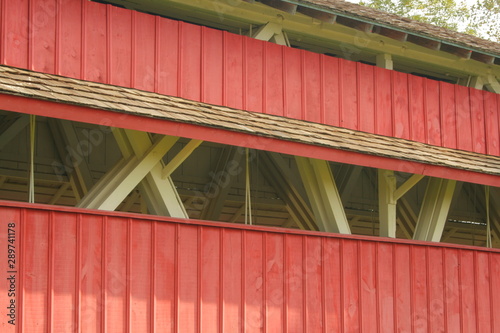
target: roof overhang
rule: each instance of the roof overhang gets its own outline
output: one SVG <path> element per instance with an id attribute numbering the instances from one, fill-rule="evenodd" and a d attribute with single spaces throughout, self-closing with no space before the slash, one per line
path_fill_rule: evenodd
<path id="1" fill-rule="evenodd" d="M 369 167 L 379 168 L 496 186 L 500 183 L 500 157 L 438 147 L 402 139 L 388 137 L 271 115 L 228 108 L 144 91 L 73 79 L 3 66 L 0 70 L 0 109 L 10 111 L 96 124 L 100 125 L 133 129 L 168 135 L 172 135 L 220 143 Z"/>

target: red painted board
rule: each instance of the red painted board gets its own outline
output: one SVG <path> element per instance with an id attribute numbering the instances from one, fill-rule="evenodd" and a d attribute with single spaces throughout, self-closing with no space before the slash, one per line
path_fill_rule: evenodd
<path id="1" fill-rule="evenodd" d="M 269 114 L 284 116 L 283 95 L 283 54 L 285 47 L 271 43 L 264 43 L 264 51 L 263 58 L 264 64 L 263 66 L 264 80 L 263 84 L 264 108 L 263 112 Z"/>
<path id="2" fill-rule="evenodd" d="M 185 23 L 179 23 L 179 71 L 178 76 L 179 96 L 185 98 L 192 100 L 200 100 L 201 94 L 201 27 L 196 25 Z M 168 47 L 172 47 L 169 44 Z"/>
<path id="3" fill-rule="evenodd" d="M 222 233 L 222 240 L 221 244 L 222 248 L 222 264 L 221 268 L 222 272 L 221 286 L 222 292 L 222 331 L 227 332 L 243 332 L 242 325 L 243 308 L 242 293 L 243 288 L 242 281 L 242 238 L 243 232 L 239 230 L 224 230 Z"/>
<path id="4" fill-rule="evenodd" d="M 177 230 L 177 239 L 178 245 L 177 253 L 176 288 L 176 294 L 177 310 L 175 319 L 177 331 L 189 333 L 199 331 L 199 286 L 198 257 L 199 253 L 198 248 L 199 244 L 198 237 L 198 229 L 194 226 L 188 226 L 180 225 Z"/>
<path id="5" fill-rule="evenodd" d="M 484 99 L 485 115 L 485 129 L 487 134 L 486 143 L 486 148 L 487 154 L 498 156 L 500 156 L 500 112 L 498 112 L 500 105 L 500 98 L 495 94 L 487 92 L 483 92 Z"/>
<path id="6" fill-rule="evenodd" d="M 156 34 L 157 56 L 155 62 L 155 80 L 157 83 L 157 92 L 161 94 L 179 96 L 180 93 L 178 81 L 180 74 L 180 64 L 179 66 L 180 57 L 179 46 L 181 42 L 179 35 L 181 22 L 159 18 L 158 18 L 156 20 Z"/>
<path id="7" fill-rule="evenodd" d="M 223 33 L 224 32 L 212 29 L 204 28 L 202 30 L 203 37 L 202 42 L 202 51 L 203 55 L 202 64 L 202 101 L 207 103 L 219 105 L 223 105 L 223 68 L 224 64 L 223 53 Z"/>
<path id="8" fill-rule="evenodd" d="M 284 80 L 284 95 L 285 93 L 284 104 L 285 116 L 296 119 L 304 119 L 304 107 L 305 101 L 303 104 L 303 71 L 304 73 L 302 55 L 303 51 L 296 49 L 291 49 L 284 53 L 284 70 L 283 74 Z"/>
<path id="9" fill-rule="evenodd" d="M 470 89 L 470 106 L 471 114 L 472 136 L 472 150 L 477 153 L 486 154 L 487 150 L 486 143 L 486 138 L 487 136 L 486 129 L 484 99 L 483 91 L 478 90 L 474 89 Z"/>
<path id="10" fill-rule="evenodd" d="M 449 84 L 450 83 L 439 82 L 440 90 L 440 113 L 442 141 L 444 147 L 456 149 L 457 147 L 457 135 L 458 131 L 457 126 L 457 105 L 458 101 L 456 97 L 455 85 Z"/>
<path id="11" fill-rule="evenodd" d="M 378 134 L 386 136 L 393 136 L 393 126 L 392 121 L 393 117 L 392 112 L 391 84 L 391 71 L 380 68 L 375 68 L 374 73 L 375 71 L 375 134 Z"/>
<path id="12" fill-rule="evenodd" d="M 19 260 L 16 269 L 15 290 L 23 292 L 16 297 L 16 327 L 18 332 L 77 331 L 113 332 L 117 331 L 168 332 L 259 332 L 265 329 L 270 332 L 349 332 L 361 330 L 368 332 L 412 331 L 417 332 L 498 332 L 500 312 L 497 299 L 500 271 L 500 251 L 495 249 L 362 236 L 357 236 L 190 220 L 19 203 L 0 202 L 0 214 L 3 218 L 0 248 L 7 248 L 8 223 L 15 223 Z M 7 291 L 11 286 L 4 281 L 0 283 L 0 300 L 10 302 Z M 0 321 L 2 331 L 13 331 L 4 316 Z"/>
<path id="13" fill-rule="evenodd" d="M 426 142 L 427 134 L 427 127 L 425 109 L 425 79 L 420 77 L 408 75 L 409 104 L 409 108 L 408 112 L 409 116 L 410 136 L 409 139 L 419 142 Z"/>
<path id="14" fill-rule="evenodd" d="M 83 31 L 84 37 L 83 52 L 84 54 L 82 66 L 83 70 L 83 75 L 82 79 L 92 81 L 103 83 L 108 83 L 108 68 L 109 62 L 108 55 L 110 38 L 107 37 L 108 33 L 109 7 L 93 2 L 84 2 L 84 12 Z"/>
<path id="15" fill-rule="evenodd" d="M 322 244 L 320 238 L 312 237 L 304 237 L 304 253 L 303 264 L 304 278 L 305 304 L 305 332 L 321 332 L 324 326 L 324 321 L 323 312 L 317 310 L 324 308 L 323 293 L 324 295 L 323 284 L 323 267 Z"/>
<path id="16" fill-rule="evenodd" d="M 264 294 L 265 310 L 264 320 L 265 330 L 268 332 L 284 332 L 283 326 L 284 322 L 284 306 L 285 298 L 283 285 L 285 280 L 283 260 L 284 256 L 284 236 L 279 234 L 266 234 L 264 237 L 264 247 L 265 255 L 263 263 L 264 277 L 263 281 L 265 290 Z"/>
<path id="17" fill-rule="evenodd" d="M 358 130 L 365 132 L 374 133 L 375 131 L 375 82 L 374 71 L 375 67 L 364 64 L 358 64 L 358 77 L 359 107 L 359 126 Z"/>
<path id="18" fill-rule="evenodd" d="M 108 53 L 110 72 L 109 83 L 113 85 L 132 87 L 132 72 L 133 60 L 135 68 L 137 59 L 133 59 L 135 51 L 133 48 L 139 46 L 134 44 L 133 28 L 132 24 L 136 22 L 132 18 L 132 12 L 126 9 L 110 6 L 108 24 L 110 37 Z"/>
<path id="19" fill-rule="evenodd" d="M 259 112 L 263 112 L 265 95 L 264 88 L 264 76 L 265 64 L 264 59 L 265 55 L 264 42 L 250 38 L 244 38 L 244 48 L 246 61 L 244 65 L 245 75 L 245 92 L 244 97 L 245 109 L 249 111 Z"/>
<path id="20" fill-rule="evenodd" d="M 305 312 L 305 305 L 304 284 L 307 283 L 305 271 L 303 263 L 305 262 L 304 255 L 304 238 L 293 235 L 285 236 L 285 252 L 286 272 L 287 279 L 286 284 L 285 296 L 287 300 L 286 317 L 286 330 L 289 332 L 303 332 L 306 323 Z"/>
<path id="21" fill-rule="evenodd" d="M 358 242 L 353 240 L 343 240 L 341 243 L 341 256 L 342 264 L 341 268 L 342 272 L 342 295 L 343 329 L 345 331 L 359 331 L 361 322 L 360 299 L 359 286 L 360 282 L 359 261 L 360 260 Z"/>
<path id="22" fill-rule="evenodd" d="M 336 58 L 326 56 L 322 56 L 322 66 L 323 74 L 322 79 L 323 89 L 323 98 L 324 122 L 329 125 L 336 126 L 340 126 L 340 119 L 341 101 L 339 93 L 339 64 L 340 60 Z"/>
<path id="23" fill-rule="evenodd" d="M 132 86 L 137 89 L 149 91 L 156 91 L 158 83 L 156 79 L 156 58 L 158 57 L 157 50 L 157 45 L 156 41 L 157 35 L 156 27 L 157 19 L 153 16 L 147 14 L 136 12 L 132 12 L 132 52 L 131 56 L 132 62 L 131 64 L 132 68 Z"/>
<path id="24" fill-rule="evenodd" d="M 469 151 L 473 151 L 473 137 L 472 133 L 473 121 L 471 114 L 471 103 L 469 93 L 470 89 L 466 87 L 455 85 L 456 107 L 456 111 L 457 145 L 458 149 Z"/>
<path id="25" fill-rule="evenodd" d="M 340 332 L 343 326 L 342 293 L 343 288 L 341 282 L 342 277 L 340 249 L 341 240 L 337 239 L 324 239 L 323 242 L 324 263 L 323 268 L 323 277 L 325 294 L 324 295 L 324 308 L 323 310 L 325 323 L 324 327 L 326 332 Z"/>
<path id="26" fill-rule="evenodd" d="M 225 32 L 224 31 L 223 36 L 224 64 L 223 72 L 224 74 L 224 84 L 223 105 L 224 105 L 234 108 L 243 109 L 243 95 L 244 91 L 243 87 L 244 81 L 243 72 L 244 74 L 243 65 L 243 41 L 241 36 Z"/>
<path id="27" fill-rule="evenodd" d="M 220 296 L 222 288 L 220 284 L 221 278 L 220 270 L 221 264 L 221 231 L 214 228 L 202 228 L 199 230 L 200 238 L 200 269 L 199 273 L 201 277 L 200 282 L 200 298 L 203 303 L 201 307 L 203 314 L 200 319 L 200 327 L 202 332 L 219 332 L 220 323 L 219 319 L 222 313 L 221 308 Z"/>
<path id="28" fill-rule="evenodd" d="M 340 69 L 339 74 L 341 97 L 340 122 L 341 127 L 357 130 L 359 125 L 358 102 L 359 104 L 358 98 L 357 67 L 357 63 L 350 61 L 339 61 Z"/>
<path id="29" fill-rule="evenodd" d="M 47 73 L 55 73 L 55 65 L 57 50 L 59 42 L 56 38 L 56 29 L 58 28 L 59 12 L 59 2 L 55 0 L 31 0 L 29 8 L 30 10 L 30 22 L 29 26 L 31 30 L 31 37 L 29 43 L 29 69 L 36 71 Z"/>
<path id="30" fill-rule="evenodd" d="M 76 78 L 82 78 L 82 56 L 83 52 L 82 45 L 82 32 L 84 24 L 83 23 L 84 18 L 83 13 L 83 4 L 78 1 L 66 1 L 64 5 L 59 5 L 59 9 L 60 13 L 57 18 L 58 18 L 59 26 L 58 30 L 59 36 L 57 36 L 59 43 L 58 48 L 58 52 L 56 55 L 56 74 Z"/>
<path id="31" fill-rule="evenodd" d="M 441 106 L 440 102 L 440 88 L 441 86 L 438 81 L 426 80 L 424 82 L 425 110 L 426 124 L 427 130 L 426 132 L 427 136 L 426 143 L 433 145 L 440 146 L 443 144 L 442 132 L 440 110 Z"/>
<path id="32" fill-rule="evenodd" d="M 244 234 L 244 246 L 243 250 L 244 272 L 243 276 L 245 301 L 244 316 L 244 322 L 245 332 L 262 332 L 264 325 L 264 292 L 265 286 L 263 276 L 264 268 L 262 264 L 264 251 L 263 234 L 255 231 L 246 231 Z"/>
<path id="33" fill-rule="evenodd" d="M 2 0 L 2 13 L 0 13 L 2 21 L 0 23 L 2 31 L 1 36 L 2 38 L 0 43 L 2 44 L 0 47 L 1 63 L 10 66 L 25 68 L 28 68 L 29 60 L 29 40 L 33 33 L 30 23 L 29 0 L 24 0 L 14 1 Z"/>
<path id="34" fill-rule="evenodd" d="M 361 311 L 362 320 L 361 327 L 362 332 L 373 333 L 378 332 L 378 315 L 377 311 L 379 292 L 377 288 L 377 280 L 376 247 L 376 243 L 360 243 L 360 289 Z"/>
<path id="35" fill-rule="evenodd" d="M 321 106 L 322 94 L 322 87 L 321 83 L 322 78 L 321 67 L 321 55 L 309 52 L 302 52 L 302 61 L 303 63 L 301 67 L 303 68 L 302 99 L 304 111 L 303 112 L 303 119 L 308 121 L 320 123 L 324 121 L 323 111 Z"/>
<path id="36" fill-rule="evenodd" d="M 151 320 L 152 306 L 152 293 L 153 273 L 152 271 L 154 267 L 152 259 L 152 224 L 146 221 L 132 221 L 129 227 L 129 245 L 130 251 L 128 276 L 130 281 L 129 294 L 129 316 L 131 331 L 146 332 L 151 329 L 152 324 Z"/>

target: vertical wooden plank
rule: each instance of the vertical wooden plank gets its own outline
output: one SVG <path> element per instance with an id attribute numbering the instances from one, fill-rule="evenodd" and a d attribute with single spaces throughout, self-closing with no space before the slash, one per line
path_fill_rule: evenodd
<path id="1" fill-rule="evenodd" d="M 156 87 L 155 77 L 156 67 L 156 33 L 156 20 L 154 16 L 134 11 L 132 12 L 133 18 L 133 30 L 132 34 L 133 38 L 133 55 L 134 63 L 131 65 L 134 71 L 132 74 L 132 87 L 143 90 L 151 91 L 155 91 Z"/>
<path id="2" fill-rule="evenodd" d="M 76 296 L 75 290 L 76 278 L 76 268 L 74 264 L 77 256 L 76 241 L 77 228 L 76 225 L 76 215 L 72 213 L 53 212 L 53 225 L 52 230 L 53 234 L 52 255 L 53 265 L 52 282 L 53 290 L 52 311 L 53 327 L 54 331 L 68 332 L 72 332 L 76 330 L 76 310 L 74 307 Z"/>
<path id="3" fill-rule="evenodd" d="M 427 272 L 428 289 L 429 295 L 428 312 L 429 332 L 445 332 L 446 319 L 445 316 L 446 305 L 445 296 L 445 284 L 444 255 L 443 256 L 444 249 L 440 248 L 430 247 L 427 250 L 429 270 Z"/>
<path id="4" fill-rule="evenodd" d="M 409 107 L 408 98 L 409 94 L 408 89 L 408 74 L 395 71 L 392 71 L 393 111 L 393 133 L 396 138 L 410 139 Z"/>
<path id="5" fill-rule="evenodd" d="M 30 25 L 29 18 L 29 0 L 10 1 L 4 0 L 2 8 L 3 12 L 1 17 L 3 22 L 0 23 L 4 27 L 2 43 L 3 45 L 1 63 L 6 65 L 24 68 L 28 68 L 29 40 L 32 37 L 33 29 Z"/>
<path id="6" fill-rule="evenodd" d="M 178 248 L 177 255 L 178 259 L 177 282 L 178 307 L 177 314 L 178 318 L 177 329 L 180 332 L 198 332 L 199 323 L 197 322 L 199 309 L 198 300 L 199 302 L 198 285 L 198 248 L 199 244 L 198 237 L 198 227 L 187 225 L 179 225 L 178 230 Z"/>
<path id="7" fill-rule="evenodd" d="M 321 70 L 320 55 L 310 52 L 304 51 L 302 52 L 303 70 L 303 83 L 302 87 L 303 91 L 303 104 L 304 110 L 303 112 L 304 116 L 302 119 L 313 122 L 322 122 L 321 107 Z"/>
<path id="8" fill-rule="evenodd" d="M 201 251 L 200 265 L 201 285 L 200 295 L 201 299 L 201 315 L 200 330 L 207 333 L 220 331 L 220 324 L 217 319 L 220 317 L 219 300 L 220 293 L 219 282 L 221 277 L 219 268 L 221 267 L 220 258 L 221 251 L 220 244 L 220 230 L 213 228 L 208 228 L 200 227 L 201 237 L 200 241 Z"/>
<path id="9" fill-rule="evenodd" d="M 471 118 L 472 130 L 472 150 L 477 153 L 486 154 L 486 134 L 485 130 L 488 125 L 485 122 L 485 112 L 484 99 L 483 91 L 475 89 L 469 89 L 470 97 Z"/>
<path id="10" fill-rule="evenodd" d="M 395 332 L 395 315 L 394 311 L 395 307 L 394 292 L 395 273 L 393 268 L 394 266 L 394 250 L 392 244 L 384 243 L 378 243 L 376 247 L 377 259 L 377 287 L 379 291 L 378 305 L 379 311 L 379 332 Z"/>
<path id="11" fill-rule="evenodd" d="M 375 134 L 389 136 L 393 136 L 392 119 L 392 108 L 391 85 L 391 71 L 381 68 L 376 67 L 374 70 L 375 78 Z"/>
<path id="12" fill-rule="evenodd" d="M 198 101 L 201 99 L 201 27 L 196 25 L 185 23 L 180 23 L 180 65 L 179 81 L 180 87 L 180 97 Z"/>
<path id="13" fill-rule="evenodd" d="M 362 332 L 378 332 L 378 325 L 377 298 L 379 294 L 377 289 L 376 280 L 376 242 L 361 242 L 359 254 L 360 256 L 360 272 L 361 284 L 360 288 L 361 310 L 362 317 L 361 328 Z"/>
<path id="14" fill-rule="evenodd" d="M 80 280 L 81 290 L 80 319 L 81 331 L 100 331 L 102 326 L 102 312 L 104 309 L 102 302 L 102 270 L 102 265 L 101 261 L 102 255 L 102 216 L 82 215 L 81 228 L 81 244 L 80 255 L 81 259 Z"/>
<path id="15" fill-rule="evenodd" d="M 425 79 L 421 77 L 411 75 L 408 76 L 409 82 L 409 121 L 411 128 L 411 135 L 410 139 L 419 142 L 426 143 L 427 133 L 427 127 L 425 111 L 425 101 L 424 97 Z"/>
<path id="16" fill-rule="evenodd" d="M 60 5 L 59 6 L 59 17 L 61 24 L 58 37 L 60 42 L 58 60 L 58 71 L 56 74 L 79 79 L 82 78 L 81 68 L 82 56 L 82 31 L 83 23 L 82 18 L 83 14 L 82 10 L 84 5 L 79 1 L 67 1 Z"/>
<path id="17" fill-rule="evenodd" d="M 457 130 L 456 107 L 455 87 L 454 85 L 442 82 L 439 82 L 440 88 L 440 105 L 441 127 L 442 143 L 444 147 L 453 148 L 453 149 L 457 148 Z"/>
<path id="18" fill-rule="evenodd" d="M 85 2 L 84 11 L 85 22 L 84 33 L 85 38 L 84 43 L 84 68 L 83 79 L 85 80 L 103 83 L 108 83 L 108 77 L 107 73 L 108 69 L 108 59 L 107 54 L 108 50 L 107 11 L 108 6 L 93 2 Z"/>
<path id="19" fill-rule="evenodd" d="M 2 305 L 3 314 L 0 318 L 0 331 L 7 333 L 13 333 L 21 326 L 20 319 L 22 308 L 22 301 L 21 297 L 22 289 L 21 272 L 24 264 L 22 258 L 23 247 L 21 241 L 23 236 L 21 233 L 21 224 L 25 223 L 21 219 L 20 209 L 16 208 L 0 207 L 0 213 L 2 217 L 0 224 L 0 248 L 3 249 L 5 257 L 0 262 L 0 268 L 3 276 L 0 280 L 0 301 Z"/>
<path id="20" fill-rule="evenodd" d="M 491 273 L 489 263 L 489 253 L 480 251 L 474 252 L 476 265 L 474 271 L 476 283 L 475 284 L 475 293 L 476 297 L 475 302 L 477 305 L 477 332 L 492 332 L 493 330 L 492 324 L 493 320 L 491 306 L 492 298 L 497 297 L 491 293 L 490 285 L 491 279 Z"/>
<path id="21" fill-rule="evenodd" d="M 342 297 L 343 307 L 343 329 L 346 331 L 353 331 L 355 332 L 360 330 L 360 317 L 359 280 L 358 259 L 359 261 L 358 245 L 358 241 L 344 239 L 341 241 L 342 261 L 342 279 L 343 293 Z"/>
<path id="22" fill-rule="evenodd" d="M 420 246 L 411 246 L 410 260 L 409 264 L 411 273 L 411 286 L 410 288 L 412 304 L 412 314 L 411 316 L 413 328 L 415 333 L 428 332 L 428 319 L 429 310 L 428 285 L 427 276 L 430 268 L 427 259 L 427 248 Z"/>
<path id="23" fill-rule="evenodd" d="M 156 299 L 155 302 L 155 326 L 156 332 L 175 332 L 176 322 L 176 307 L 177 303 L 176 296 L 176 274 L 177 264 L 176 257 L 178 243 L 176 230 L 178 226 L 168 223 L 157 223 L 155 232 L 156 240 L 154 246 L 155 270 L 154 285 Z"/>
<path id="24" fill-rule="evenodd" d="M 443 141 L 442 140 L 440 108 L 440 90 L 441 86 L 438 81 L 430 80 L 424 80 L 424 86 L 425 110 L 427 130 L 427 143 L 432 145 L 441 146 Z"/>
<path id="25" fill-rule="evenodd" d="M 164 18 L 156 18 L 156 30 L 157 28 L 156 39 L 157 45 L 156 72 L 157 92 L 161 94 L 179 96 L 178 81 L 179 75 L 179 62 L 180 30 L 179 28 L 180 22 Z"/>
<path id="26" fill-rule="evenodd" d="M 359 101 L 359 130 L 364 132 L 375 133 L 375 105 L 374 66 L 358 63 L 358 79 Z"/>
<path id="27" fill-rule="evenodd" d="M 489 253 L 489 263 L 491 272 L 490 289 L 490 293 L 492 296 L 491 302 L 492 316 L 492 331 L 496 333 L 500 332 L 500 298 L 496 296 L 500 294 L 500 255 L 497 253 Z"/>
<path id="28" fill-rule="evenodd" d="M 265 332 L 283 332 L 284 322 L 284 292 L 283 288 L 284 282 L 284 272 L 283 261 L 284 257 L 283 248 L 284 243 L 283 235 L 270 233 L 265 235 L 265 259 L 264 263 L 265 275 L 265 306 L 266 310 L 265 317 Z"/>
<path id="29" fill-rule="evenodd" d="M 262 332 L 264 325 L 264 304 L 263 291 L 264 287 L 263 270 L 263 263 L 264 259 L 263 254 L 263 233 L 259 232 L 245 231 L 244 235 L 245 239 L 246 249 L 243 254 L 245 265 L 244 285 L 245 299 L 245 331 L 250 333 L 253 332 Z"/>
<path id="30" fill-rule="evenodd" d="M 264 113 L 282 116 L 284 116 L 283 101 L 284 96 L 283 91 L 283 46 L 272 43 L 264 43 L 265 54 L 264 55 L 264 83 L 263 87 L 264 101 Z"/>
<path id="31" fill-rule="evenodd" d="M 323 272 L 324 280 L 324 287 L 323 291 L 325 300 L 324 319 L 325 317 L 325 332 L 339 332 L 342 330 L 343 322 L 343 309 L 341 304 L 342 286 L 341 282 L 342 270 L 340 251 L 340 239 L 326 238 L 323 240 L 324 254 Z"/>
<path id="32" fill-rule="evenodd" d="M 238 35 L 226 32 L 223 32 L 224 56 L 224 105 L 234 108 L 243 109 L 243 48 L 242 37 Z"/>
<path id="33" fill-rule="evenodd" d="M 31 62 L 29 65 L 29 69 L 46 73 L 55 74 L 56 37 L 56 17 L 57 13 L 56 4 L 56 0 L 32 0 L 30 4 L 30 29 L 32 29 L 31 36 L 31 46 L 30 50 L 31 56 Z"/>
<path id="34" fill-rule="evenodd" d="M 222 331 L 227 332 L 242 332 L 242 319 L 243 315 L 242 306 L 242 254 L 241 250 L 242 236 L 242 231 L 238 230 L 227 229 L 222 233 L 224 234 L 222 243 L 223 249 L 223 254 L 222 271 L 224 284 L 223 285 L 223 316 Z"/>
<path id="35" fill-rule="evenodd" d="M 23 316 L 23 329 L 28 332 L 45 332 L 47 328 L 48 294 L 47 296 L 48 278 L 49 238 L 49 213 L 45 211 L 29 210 L 25 210 L 25 242 L 31 246 L 25 246 L 23 255 L 24 261 L 23 265 L 24 285 L 23 303 L 24 307 Z"/>
<path id="36" fill-rule="evenodd" d="M 340 122 L 340 115 L 339 76 L 339 59 L 332 57 L 322 55 L 322 69 L 323 74 L 322 79 L 323 102 L 324 118 L 324 123 L 333 126 L 339 126 Z"/>
<path id="37" fill-rule="evenodd" d="M 358 112 L 358 100 L 357 67 L 356 62 L 339 59 L 340 73 L 339 79 L 340 79 L 341 100 L 340 119 L 340 126 L 346 128 L 357 130 L 359 125 Z"/>
<path id="38" fill-rule="evenodd" d="M 132 50 L 132 11 L 114 6 L 109 6 L 109 27 L 110 31 L 108 32 L 110 40 L 109 43 L 110 47 L 109 51 L 110 71 L 110 75 L 109 84 L 128 87 L 131 87 L 132 69 L 132 52 L 136 50 Z"/>
<path id="39" fill-rule="evenodd" d="M 131 332 L 146 332 L 150 331 L 151 325 L 151 265 L 151 237 L 152 239 L 151 221 L 142 221 L 137 219 L 132 221 L 131 227 L 130 262 L 130 318 Z"/>
<path id="40" fill-rule="evenodd" d="M 259 112 L 263 112 L 264 98 L 265 97 L 263 88 L 264 82 L 264 61 L 265 53 L 264 49 L 265 43 L 262 41 L 250 38 L 244 38 L 246 56 L 245 57 L 245 78 L 246 78 L 244 95 L 245 109 L 249 111 Z"/>
<path id="41" fill-rule="evenodd" d="M 476 332 L 477 326 L 476 318 L 477 302 L 477 298 L 484 296 L 475 294 L 475 276 L 476 266 L 474 262 L 474 252 L 469 250 L 460 250 L 459 255 L 459 262 L 460 286 L 461 308 L 462 330 L 464 332 Z"/>
<path id="42" fill-rule="evenodd" d="M 445 275 L 444 273 L 445 281 L 444 285 L 445 291 L 445 316 L 446 320 L 445 325 L 447 332 L 462 332 L 461 321 L 461 311 L 462 307 L 461 300 L 461 294 L 459 270 L 460 270 L 459 255 L 459 250 L 455 249 L 444 249 L 444 265 Z"/>
<path id="43" fill-rule="evenodd" d="M 324 306 L 322 288 L 323 276 L 322 247 L 321 238 L 317 237 L 304 237 L 305 252 L 304 265 L 304 286 L 306 298 L 305 300 L 306 308 L 306 322 L 305 331 L 316 332 L 321 332 L 324 326 L 323 309 Z"/>
<path id="44" fill-rule="evenodd" d="M 456 120 L 457 124 L 456 127 L 457 145 L 458 149 L 469 151 L 472 151 L 472 139 L 472 126 L 471 111 L 469 95 L 470 88 L 462 86 L 455 85 L 456 111 Z"/>
<path id="45" fill-rule="evenodd" d="M 223 105 L 223 49 L 224 51 L 223 42 L 223 32 L 221 31 L 204 27 L 202 30 L 203 35 L 202 39 L 203 45 L 203 56 L 202 93 L 203 101 L 210 104 Z"/>
<path id="46" fill-rule="evenodd" d="M 284 103 L 285 116 L 291 118 L 298 119 L 302 119 L 302 93 L 303 89 L 302 82 L 303 82 L 302 75 L 303 72 L 302 67 L 301 55 L 303 51 L 291 48 L 284 51 L 284 74 L 283 72 L 284 80 L 284 92 L 285 96 Z"/>
<path id="47" fill-rule="evenodd" d="M 127 222 L 124 218 L 111 217 L 107 217 L 106 228 L 104 239 L 106 245 L 104 254 L 105 270 L 105 285 L 106 301 L 105 305 L 106 321 L 105 326 L 108 331 L 116 330 L 123 331 L 127 331 L 127 310 L 126 306 L 127 292 L 127 283 L 128 279 L 127 274 L 127 253 L 126 249 L 128 245 Z"/>
<path id="48" fill-rule="evenodd" d="M 412 328 L 411 307 L 411 301 L 412 303 L 411 294 L 410 271 L 410 246 L 399 244 L 395 245 L 395 277 L 394 275 L 395 283 L 396 309 L 396 330 L 402 332 L 410 332 Z"/>
<path id="49" fill-rule="evenodd" d="M 304 296 L 304 291 L 308 287 L 303 284 L 307 282 L 307 276 L 304 276 L 304 269 L 303 262 L 305 261 L 304 254 L 304 237 L 297 235 L 286 235 L 285 239 L 286 285 L 286 297 L 287 301 L 286 308 L 286 325 L 288 332 L 303 332 L 305 327 L 305 314 L 306 310 L 304 307 L 305 303 Z M 319 312 L 317 307 L 319 300 L 316 300 L 316 311 Z"/>
<path id="50" fill-rule="evenodd" d="M 500 156 L 500 129 L 499 125 L 500 119 L 500 99 L 498 99 L 496 94 L 484 91 L 482 93 L 484 98 L 485 116 L 486 146 L 486 150 L 487 154 L 491 155 Z"/>

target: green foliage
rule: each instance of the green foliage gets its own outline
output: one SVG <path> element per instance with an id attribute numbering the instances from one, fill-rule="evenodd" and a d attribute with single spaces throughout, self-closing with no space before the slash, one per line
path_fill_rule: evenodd
<path id="1" fill-rule="evenodd" d="M 360 2 L 360 4 L 405 17 L 443 27 L 452 30 L 459 31 L 495 41 L 500 42 L 500 0 L 478 0 L 473 6 L 469 5 L 463 0 L 458 1 L 451 0 L 368 0 Z"/>

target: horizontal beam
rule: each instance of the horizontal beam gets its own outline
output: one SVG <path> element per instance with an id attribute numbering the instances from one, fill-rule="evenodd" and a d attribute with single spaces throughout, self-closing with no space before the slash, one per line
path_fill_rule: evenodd
<path id="1" fill-rule="evenodd" d="M 157 118 L 147 117 L 97 109 L 86 107 L 5 94 L 0 94 L 0 109 L 8 111 L 24 113 L 101 125 L 100 120 L 104 119 L 118 127 L 167 135 L 179 136 L 218 143 L 307 157 L 374 168 L 388 169 L 396 171 L 407 172 L 411 169 L 413 173 L 440 178 L 446 178 L 485 185 L 498 186 L 500 180 L 500 176 L 450 168 L 439 165 L 434 165 L 374 155 L 370 155 L 320 146 L 259 136 L 241 132 L 234 132 L 223 129 L 187 123 L 183 123 Z"/>

